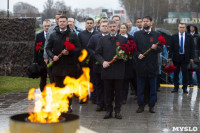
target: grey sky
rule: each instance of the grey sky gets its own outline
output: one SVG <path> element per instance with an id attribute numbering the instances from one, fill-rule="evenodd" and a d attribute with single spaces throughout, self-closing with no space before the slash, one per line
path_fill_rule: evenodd
<path id="1" fill-rule="evenodd" d="M 92 8 L 103 7 L 110 9 L 122 9 L 122 8 L 119 3 L 119 0 L 54 0 L 54 2 L 57 1 L 64 1 L 67 6 L 71 6 L 73 9 L 76 8 L 86 8 L 88 7 Z M 9 0 L 10 6 L 10 11 L 13 12 L 13 5 L 18 2 L 25 2 L 30 4 L 34 6 L 39 9 L 40 12 L 44 11 L 43 10 L 44 1 L 45 2 L 48 0 Z M 0 4 L 0 10 L 7 10 L 7 0 L 0 0 L 1 1 Z"/>

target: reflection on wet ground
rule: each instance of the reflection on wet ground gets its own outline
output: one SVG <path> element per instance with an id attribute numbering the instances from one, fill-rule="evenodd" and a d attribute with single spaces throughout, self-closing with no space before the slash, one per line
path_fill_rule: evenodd
<path id="1" fill-rule="evenodd" d="M 137 103 L 133 96 L 129 95 L 128 99 L 127 104 L 122 106 L 122 112 L 123 118 L 124 119 L 120 120 L 113 118 L 106 120 L 102 119 L 106 112 L 95 112 L 96 105 L 91 103 L 83 104 L 78 104 L 78 99 L 74 98 L 73 101 L 73 114 L 79 114 L 80 116 L 81 125 L 94 131 L 101 133 L 134 133 L 132 132 L 141 133 L 158 133 L 162 132 L 185 131 L 195 131 L 200 132 L 200 90 L 196 87 L 192 88 L 188 88 L 190 94 L 183 94 L 181 88 L 178 93 L 171 93 L 172 88 L 166 87 L 162 87 L 158 93 L 158 100 L 155 109 L 156 113 L 152 114 L 148 112 L 148 107 L 146 106 L 144 112 L 139 114 L 135 113 L 137 107 Z M 9 117 L 14 114 L 23 113 L 28 111 L 27 108 L 32 103 L 26 100 L 27 92 L 18 92 L 16 93 L 9 93 L 0 95 L 0 131 L 3 129 L 8 128 L 9 124 Z M 31 109 L 29 107 L 29 112 Z"/>

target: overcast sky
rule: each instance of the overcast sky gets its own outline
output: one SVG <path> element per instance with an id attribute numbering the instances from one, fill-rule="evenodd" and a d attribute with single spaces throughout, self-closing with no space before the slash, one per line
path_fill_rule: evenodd
<path id="1" fill-rule="evenodd" d="M 89 7 L 91 8 L 104 7 L 110 9 L 118 9 L 116 10 L 122 9 L 122 8 L 119 3 L 119 0 L 54 0 L 54 2 L 59 1 L 64 1 L 67 6 L 71 6 L 73 9 L 76 8 L 85 8 Z M 10 11 L 13 12 L 13 5 L 18 2 L 25 2 L 30 4 L 34 6 L 39 9 L 39 12 L 42 12 L 43 10 L 44 1 L 45 2 L 48 0 L 9 0 L 10 5 Z M 0 10 L 7 10 L 7 2 L 8 0 L 0 0 L 1 1 L 0 4 Z"/>

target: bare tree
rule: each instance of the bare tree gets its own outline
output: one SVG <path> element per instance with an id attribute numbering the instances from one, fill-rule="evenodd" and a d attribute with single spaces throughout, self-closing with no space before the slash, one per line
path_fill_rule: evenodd
<path id="1" fill-rule="evenodd" d="M 43 19 L 52 18 L 54 18 L 56 13 L 56 9 L 54 7 L 54 1 L 52 0 L 47 0 L 44 4 L 43 8 L 44 7 L 43 15 Z"/>
<path id="2" fill-rule="evenodd" d="M 14 15 L 20 17 L 35 17 L 39 16 L 39 12 L 37 8 L 27 3 L 21 2 L 16 3 L 13 7 Z"/>

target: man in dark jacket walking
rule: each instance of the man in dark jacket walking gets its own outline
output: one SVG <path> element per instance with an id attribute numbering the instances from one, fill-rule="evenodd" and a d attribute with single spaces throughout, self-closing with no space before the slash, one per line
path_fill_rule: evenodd
<path id="1" fill-rule="evenodd" d="M 115 109 L 114 107 L 115 113 L 115 118 L 119 119 L 123 119 L 120 113 L 121 103 L 121 91 L 123 84 L 124 75 L 125 71 L 125 62 L 122 60 L 118 60 L 112 64 L 109 64 L 109 60 L 110 62 L 116 54 L 116 49 L 118 45 L 126 44 L 127 43 L 127 39 L 117 34 L 118 27 L 117 23 L 115 21 L 111 21 L 109 22 L 108 23 L 108 29 L 110 34 L 105 36 L 101 38 L 100 39 L 95 52 L 95 57 L 99 63 L 103 65 L 103 69 L 101 73 L 101 77 L 104 81 L 105 100 L 107 113 L 104 117 L 104 119 L 108 119 L 112 117 L 113 108 L 112 101 L 114 98 L 115 100 Z M 114 96 L 115 98 L 112 97 Z"/>
<path id="2" fill-rule="evenodd" d="M 193 37 L 189 34 L 185 32 L 186 30 L 186 26 L 184 23 L 180 23 L 178 27 L 179 32 L 173 35 L 171 39 L 171 41 L 169 53 L 169 61 L 173 61 L 173 63 L 176 67 L 176 69 L 174 73 L 174 88 L 171 92 L 173 93 L 178 92 L 179 86 L 179 77 L 180 67 L 182 72 L 183 78 L 182 83 L 183 87 L 182 88 L 184 93 L 188 93 L 187 88 L 188 82 L 188 78 L 187 80 L 188 73 L 187 66 L 189 62 L 194 62 L 194 42 Z"/>
<path id="3" fill-rule="evenodd" d="M 50 28 L 51 24 L 52 23 L 48 20 L 44 20 L 43 23 L 43 30 L 45 30 L 37 34 L 35 43 L 34 52 L 34 63 L 36 63 L 42 67 L 41 79 L 40 84 L 40 88 L 41 92 L 43 91 L 46 84 L 47 74 L 47 70 L 45 62 L 43 57 L 44 51 L 44 47 L 47 33 L 49 28 Z M 38 45 L 42 44 L 41 45 L 41 46 Z"/>
<path id="4" fill-rule="evenodd" d="M 152 18 L 149 16 L 147 16 L 143 18 L 143 30 L 136 32 L 134 36 L 134 40 L 137 46 L 138 51 L 136 52 L 135 56 L 138 60 L 136 64 L 137 80 L 137 95 L 138 105 L 139 107 L 136 112 L 139 113 L 143 112 L 144 110 L 145 103 L 144 98 L 144 92 L 145 84 L 149 84 L 150 90 L 150 91 L 149 112 L 154 113 L 155 113 L 154 108 L 156 100 L 157 95 L 156 90 L 156 79 L 158 72 L 158 52 L 159 54 L 162 50 L 162 45 L 156 45 L 154 44 L 158 42 L 158 36 L 159 38 L 160 34 L 156 32 L 151 29 L 152 22 Z M 148 54 L 144 56 L 143 53 L 145 53 L 149 48 L 153 48 L 152 49 Z"/>
<path id="5" fill-rule="evenodd" d="M 196 24 L 189 24 L 187 27 L 187 33 L 192 35 L 194 42 L 194 47 L 195 51 L 194 55 L 194 59 L 195 65 L 196 63 L 199 67 L 200 65 L 200 60 L 198 54 L 199 50 L 197 49 L 200 47 L 199 44 L 200 46 L 199 42 L 197 42 L 199 38 L 198 28 L 197 28 Z M 192 72 L 188 72 L 188 79 L 189 87 L 193 87 L 194 86 L 194 82 L 192 76 Z M 198 70 L 196 70 L 197 80 L 198 87 L 200 88 L 200 66 Z"/>
<path id="6" fill-rule="evenodd" d="M 76 52 L 80 50 L 80 45 L 77 36 L 74 32 L 71 32 L 69 28 L 67 26 L 67 17 L 63 16 L 62 15 L 59 19 L 59 27 L 55 28 L 56 32 L 55 32 L 51 34 L 46 47 L 46 51 L 49 57 L 55 62 L 52 67 L 52 74 L 54 75 L 55 79 L 55 86 L 60 87 L 64 87 L 63 81 L 65 77 L 65 76 L 76 77 L 77 75 L 77 59 L 75 59 L 76 55 L 75 57 Z M 73 51 L 69 51 L 65 49 L 65 45 L 64 44 L 66 40 L 67 37 L 69 41 L 75 45 L 75 50 Z M 58 56 L 62 51 L 63 56 L 60 59 Z M 71 104 L 71 98 L 70 100 L 70 106 Z M 69 108 L 69 112 L 71 109 L 72 108 Z"/>
<path id="7" fill-rule="evenodd" d="M 95 82 L 94 86 L 94 90 L 96 90 L 97 98 L 97 106 L 96 111 L 100 111 L 104 110 L 105 106 L 104 97 L 104 89 L 103 80 L 101 78 L 102 65 L 98 62 L 97 61 L 94 56 L 95 54 L 95 50 L 99 41 L 99 39 L 103 36 L 107 35 L 108 34 L 107 23 L 108 22 L 102 22 L 100 25 L 100 29 L 101 33 L 93 35 L 90 39 L 88 45 L 88 49 L 91 56 L 90 57 L 93 61 L 93 70 L 92 70 L 94 73 L 94 78 Z"/>

